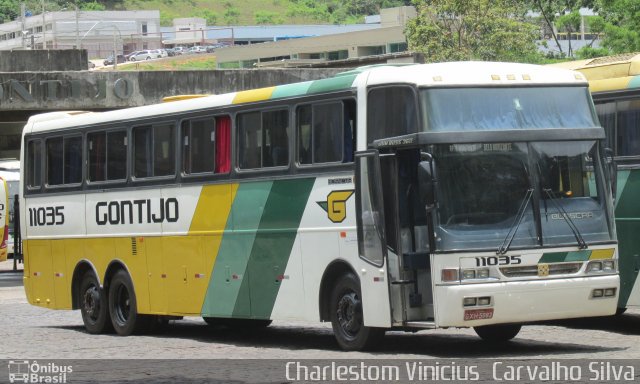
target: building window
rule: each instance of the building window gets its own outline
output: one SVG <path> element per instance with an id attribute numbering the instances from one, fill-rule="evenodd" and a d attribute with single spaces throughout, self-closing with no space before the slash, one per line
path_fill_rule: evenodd
<path id="1" fill-rule="evenodd" d="M 328 60 L 340 60 L 347 59 L 348 57 L 348 51 L 346 50 L 339 50 L 341 51 L 336 51 L 328 52 Z"/>
<path id="2" fill-rule="evenodd" d="M 240 114 L 238 118 L 239 137 L 238 141 L 239 161 L 239 167 L 242 169 L 255 169 L 280 166 L 286 166 L 289 160 L 288 137 L 288 110 L 274 110 L 276 111 L 256 112 L 252 112 Z"/>
<path id="3" fill-rule="evenodd" d="M 408 50 L 408 46 L 406 42 L 401 42 L 403 43 L 393 43 L 389 44 L 389 52 L 392 53 L 400 52 L 404 52 Z"/>
<path id="4" fill-rule="evenodd" d="M 148 32 L 148 27 L 146 22 L 143 22 L 141 25 L 141 29 L 143 37 L 144 36 L 146 36 Z"/>
<path id="5" fill-rule="evenodd" d="M 43 29 L 42 26 L 38 26 L 35 28 L 35 32 L 37 33 L 41 33 Z"/>

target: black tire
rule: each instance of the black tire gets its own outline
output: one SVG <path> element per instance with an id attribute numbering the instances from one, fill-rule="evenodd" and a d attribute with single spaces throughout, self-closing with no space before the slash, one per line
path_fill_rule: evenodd
<path id="1" fill-rule="evenodd" d="M 125 336 L 149 330 L 151 324 L 152 316 L 146 316 L 137 313 L 137 303 L 131 279 L 127 272 L 123 270 L 120 270 L 112 277 L 109 288 L 109 312 L 112 324 L 117 334 Z"/>
<path id="2" fill-rule="evenodd" d="M 522 326 L 518 324 L 499 324 L 495 325 L 489 325 L 485 326 L 473 327 L 478 336 L 482 338 L 485 341 L 492 343 L 503 343 L 508 341 L 514 338 L 519 332 Z"/>
<path id="3" fill-rule="evenodd" d="M 99 334 L 108 332 L 113 330 L 109 316 L 107 297 L 106 292 L 101 288 L 97 279 L 93 272 L 88 272 L 83 275 L 80 285 L 78 300 L 85 329 L 91 334 Z"/>
<path id="4" fill-rule="evenodd" d="M 130 60 L 130 61 L 135 62 L 136 61 L 135 57 L 132 57 Z"/>
<path id="5" fill-rule="evenodd" d="M 359 279 L 353 274 L 349 273 L 339 278 L 332 292 L 330 299 L 330 317 L 335 338 L 340 346 L 343 350 L 354 351 L 369 349 L 375 346 L 380 340 L 384 334 L 385 330 L 381 328 L 368 327 L 364 326 L 362 307 L 361 291 Z"/>
<path id="6" fill-rule="evenodd" d="M 150 60 L 151 58 L 152 57 L 148 56 L 147 55 L 146 60 Z"/>

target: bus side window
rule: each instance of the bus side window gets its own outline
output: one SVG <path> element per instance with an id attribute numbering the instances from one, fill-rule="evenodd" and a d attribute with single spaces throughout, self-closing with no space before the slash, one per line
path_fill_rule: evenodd
<path id="1" fill-rule="evenodd" d="M 164 123 L 137 127 L 133 128 L 134 168 L 134 176 L 140 178 L 158 176 L 170 176 L 175 174 L 174 127 L 172 123 Z"/>
<path id="2" fill-rule="evenodd" d="M 251 112 L 238 115 L 239 149 L 239 167 L 242 169 L 256 169 L 268 167 L 287 166 L 289 158 L 288 139 L 288 109 L 262 112 Z"/>
<path id="3" fill-rule="evenodd" d="M 26 171 L 27 181 L 26 185 L 30 188 L 39 188 L 41 185 L 41 180 L 42 172 L 41 174 L 42 145 L 41 140 L 29 140 L 27 147 L 27 167 Z"/>
<path id="4" fill-rule="evenodd" d="M 58 137 L 56 138 L 48 138 L 46 141 L 46 181 L 47 185 L 61 185 L 63 182 L 63 173 L 64 169 L 63 162 L 63 137 Z"/>
<path id="5" fill-rule="evenodd" d="M 183 162 L 183 173 L 188 174 L 209 173 L 214 171 L 215 167 L 216 152 L 216 127 L 214 118 L 203 118 L 205 119 L 185 120 L 182 124 Z"/>
<path id="6" fill-rule="evenodd" d="M 297 111 L 298 159 L 299 164 L 315 164 L 353 161 L 353 125 L 355 121 L 355 105 L 352 101 L 322 103 L 300 106 Z"/>

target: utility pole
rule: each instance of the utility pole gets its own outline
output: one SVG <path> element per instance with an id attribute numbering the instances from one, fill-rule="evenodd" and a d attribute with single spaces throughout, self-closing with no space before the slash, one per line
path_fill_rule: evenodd
<path id="1" fill-rule="evenodd" d="M 25 33 L 25 20 L 26 6 L 24 2 L 22 2 L 21 5 L 20 18 L 21 16 L 21 27 L 22 45 L 22 49 L 25 49 L 26 45 L 25 36 L 24 31 Z"/>
<path id="2" fill-rule="evenodd" d="M 42 0 L 41 5 L 42 3 L 42 47 L 43 49 L 47 49 L 46 38 L 46 28 L 45 9 L 45 4 L 44 0 Z"/>
<path id="3" fill-rule="evenodd" d="M 113 35 L 113 60 L 114 60 L 113 64 L 113 68 L 114 70 L 117 69 L 117 46 L 116 31 L 114 28 Z"/>
<path id="4" fill-rule="evenodd" d="M 79 36 L 79 14 L 77 4 L 75 6 L 75 16 L 76 42 L 76 49 L 81 49 L 81 44 Z"/>

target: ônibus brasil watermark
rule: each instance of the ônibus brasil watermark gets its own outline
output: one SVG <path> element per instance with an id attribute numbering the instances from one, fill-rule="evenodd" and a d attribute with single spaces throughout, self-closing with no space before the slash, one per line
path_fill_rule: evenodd
<path id="1" fill-rule="evenodd" d="M 72 365 L 63 365 L 51 362 L 40 364 L 36 361 L 22 360 L 10 360 L 8 364 L 9 382 L 12 383 L 67 383 L 70 375 L 73 371 Z"/>

